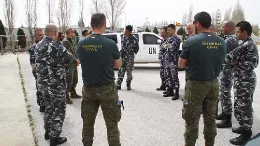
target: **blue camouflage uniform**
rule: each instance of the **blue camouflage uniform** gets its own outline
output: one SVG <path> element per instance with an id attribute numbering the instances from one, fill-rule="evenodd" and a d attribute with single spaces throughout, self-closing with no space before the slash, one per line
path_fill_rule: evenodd
<path id="1" fill-rule="evenodd" d="M 160 44 L 160 48 L 158 56 L 158 58 L 160 61 L 160 74 L 161 81 L 162 83 L 160 84 L 165 86 L 166 82 L 165 66 L 165 59 L 166 49 L 163 47 L 165 46 L 163 46 L 167 39 L 162 39 L 161 43 Z"/>
<path id="2" fill-rule="evenodd" d="M 65 117 L 66 103 L 66 99 L 65 95 L 66 91 L 66 75 L 64 67 L 64 64 L 71 64 L 76 62 L 76 58 L 70 53 L 66 49 L 66 48 L 49 37 L 45 37 L 44 39 L 37 44 L 35 51 L 36 60 L 35 61 L 37 67 L 36 69 L 37 81 L 38 87 L 41 92 L 42 93 L 45 105 L 44 123 L 44 127 L 47 133 L 48 132 L 51 139 L 59 138 L 60 134 L 62 131 L 62 127 Z"/>
<path id="3" fill-rule="evenodd" d="M 220 74 L 220 96 L 219 96 L 221 103 L 222 108 L 222 112 L 225 114 L 232 115 L 232 104 L 231 97 L 232 79 L 232 67 L 231 65 L 231 69 L 226 68 L 222 68 L 227 70 L 223 70 Z M 227 45 L 227 54 L 234 50 L 234 49 L 238 47 L 238 40 L 234 32 L 230 34 L 225 36 L 225 42 Z"/>
<path id="4" fill-rule="evenodd" d="M 36 91 L 37 89 L 36 95 L 37 99 L 37 103 L 40 107 L 44 107 L 44 103 L 42 95 L 38 88 L 37 83 L 37 79 L 36 72 L 35 67 L 36 69 L 35 60 L 35 50 L 36 44 L 39 42 L 36 42 L 29 48 L 28 52 L 29 50 L 29 57 L 30 55 L 29 59 L 32 69 L 33 76 L 35 77 L 36 83 Z"/>
<path id="5" fill-rule="evenodd" d="M 236 48 L 226 55 L 224 64 L 223 65 L 223 70 L 224 74 L 232 69 L 233 74 L 234 88 L 234 97 L 235 95 L 234 104 L 234 114 L 241 128 L 245 129 L 246 130 L 251 130 L 253 122 L 253 107 L 252 109 L 253 95 L 255 90 L 256 84 L 256 75 L 254 71 L 254 70 L 258 65 L 259 59 L 258 50 L 256 44 L 250 37 L 246 40 Z"/>
<path id="6" fill-rule="evenodd" d="M 168 38 L 165 44 L 166 52 L 165 58 L 166 72 L 167 77 L 166 82 L 166 87 L 170 89 L 179 89 L 179 84 L 178 71 L 178 67 L 179 49 L 181 41 L 177 36 L 178 35 L 171 36 L 173 37 Z"/>
<path id="7" fill-rule="evenodd" d="M 123 80 L 126 71 L 127 73 L 127 77 L 126 81 L 127 83 L 131 83 L 132 79 L 133 79 L 132 72 L 134 68 L 134 62 L 135 54 L 137 54 L 139 50 L 139 46 L 138 39 L 133 35 L 132 35 L 128 37 L 124 34 L 121 39 L 121 49 L 120 51 L 122 60 L 122 64 L 120 70 L 119 68 L 118 75 L 117 86 L 120 86 Z"/>

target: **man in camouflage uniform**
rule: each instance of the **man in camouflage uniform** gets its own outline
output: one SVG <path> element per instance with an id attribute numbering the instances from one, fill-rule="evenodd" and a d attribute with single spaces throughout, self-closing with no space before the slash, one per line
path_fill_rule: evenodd
<path id="1" fill-rule="evenodd" d="M 253 113 L 253 106 L 252 108 L 253 96 L 256 85 L 256 75 L 254 70 L 258 65 L 259 60 L 258 49 L 255 43 L 251 37 L 252 31 L 252 27 L 250 23 L 246 21 L 241 21 L 236 25 L 237 29 L 237 37 L 239 40 L 243 40 L 242 44 L 241 44 L 236 48 L 226 55 L 225 61 L 223 67 L 224 76 L 228 72 L 233 71 L 234 91 L 235 100 L 234 101 L 234 114 L 240 126 L 237 128 L 233 128 L 232 130 L 234 133 L 241 134 L 240 136 L 230 140 L 230 143 L 236 145 L 242 145 L 246 143 L 250 139 L 252 135 Z"/>
<path id="2" fill-rule="evenodd" d="M 35 57 L 37 81 L 38 87 L 43 96 L 45 107 L 44 120 L 45 136 L 45 140 L 50 139 L 50 146 L 56 146 L 63 143 L 68 140 L 64 137 L 60 137 L 62 130 L 62 126 L 65 118 L 66 104 L 65 93 L 66 95 L 66 75 L 64 67 L 65 64 L 74 64 L 79 63 L 73 55 L 67 51 L 65 47 L 56 42 L 58 35 L 58 28 L 54 25 L 50 24 L 46 26 L 45 31 L 46 37 L 42 41 L 38 43 L 35 49 Z"/>
<path id="3" fill-rule="evenodd" d="M 41 41 L 44 35 L 41 29 L 36 29 L 34 35 L 35 33 L 35 43 L 30 47 L 28 51 L 29 51 L 30 57 L 30 63 L 32 67 L 32 71 L 34 78 L 35 76 L 36 84 L 36 88 L 37 92 L 36 93 L 37 99 L 37 103 L 40 107 L 40 112 L 44 112 L 45 110 L 45 108 L 43 98 L 41 93 L 38 88 L 37 83 L 36 69 L 35 60 L 35 48 L 37 43 Z"/>
<path id="4" fill-rule="evenodd" d="M 127 25 L 125 29 L 125 33 L 126 34 L 122 35 L 121 42 L 121 47 L 120 54 L 121 52 L 122 63 L 121 67 L 118 72 L 117 87 L 118 90 L 122 89 L 121 88 L 121 84 L 123 80 L 126 71 L 127 73 L 127 80 L 126 78 L 127 86 L 127 90 L 131 90 L 131 82 L 133 78 L 132 73 L 132 72 L 134 68 L 134 62 L 135 54 L 137 54 L 139 50 L 139 43 L 137 38 L 133 35 L 132 36 L 132 31 L 133 29 L 131 25 Z"/>
<path id="5" fill-rule="evenodd" d="M 165 67 L 165 56 L 166 50 L 163 46 L 167 39 L 168 34 L 167 33 L 167 27 L 163 27 L 162 32 L 161 30 L 161 35 L 162 39 L 160 45 L 160 49 L 159 53 L 158 58 L 160 61 L 160 70 L 161 86 L 155 90 L 166 90 L 166 82 Z"/>
<path id="6" fill-rule="evenodd" d="M 74 102 L 70 99 L 73 98 L 81 98 L 81 96 L 77 95 L 76 90 L 77 89 L 75 89 L 78 82 L 78 73 L 76 64 L 72 64 L 74 65 L 65 65 L 66 74 L 67 90 L 66 100 L 67 104 L 71 104 Z M 62 45 L 72 54 L 77 58 L 76 47 L 75 43 L 73 39 L 75 36 L 75 30 L 71 28 L 67 28 L 66 33 L 67 36 L 66 37 L 62 42 Z"/>
<path id="7" fill-rule="evenodd" d="M 166 69 L 166 74 L 167 76 L 166 81 L 166 85 L 167 89 L 164 93 L 163 97 L 168 97 L 173 96 L 171 100 L 175 100 L 179 99 L 179 87 L 178 68 L 179 49 L 181 41 L 177 36 L 175 33 L 176 29 L 175 25 L 174 24 L 170 24 L 169 26 L 168 24 L 168 30 L 167 30 L 169 37 L 164 45 L 164 46 L 166 49 L 165 61 Z M 175 89 L 175 94 L 174 92 Z"/>
<path id="8" fill-rule="evenodd" d="M 217 127 L 220 128 L 225 128 L 232 127 L 232 119 L 231 121 L 232 113 L 232 103 L 231 98 L 232 78 L 232 70 L 230 69 L 226 70 L 228 71 L 224 71 L 220 73 L 220 94 L 219 98 L 221 102 L 222 109 L 222 113 L 215 119 L 219 120 L 223 120 L 221 122 L 217 124 Z M 227 45 L 227 53 L 229 53 L 233 50 L 239 46 L 237 38 L 235 34 L 235 25 L 233 21 L 229 20 L 224 22 L 223 21 L 222 30 L 222 31 L 225 36 L 225 42 Z"/>

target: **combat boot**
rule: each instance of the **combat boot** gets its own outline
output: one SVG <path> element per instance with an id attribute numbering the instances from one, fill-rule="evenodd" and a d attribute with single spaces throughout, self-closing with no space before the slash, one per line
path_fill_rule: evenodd
<path id="1" fill-rule="evenodd" d="M 219 123 L 217 123 L 217 128 L 228 128 L 232 127 L 232 124 L 231 115 L 226 115 L 226 118 Z"/>
<path id="2" fill-rule="evenodd" d="M 45 133 L 45 137 L 44 135 L 45 140 L 49 140 L 50 139 L 49 136 L 49 131 L 46 131 Z"/>
<path id="3" fill-rule="evenodd" d="M 66 103 L 69 104 L 73 104 L 73 102 L 70 97 L 69 92 L 66 92 Z"/>
<path id="4" fill-rule="evenodd" d="M 165 91 L 163 97 L 167 97 L 174 96 L 174 94 L 173 90 L 168 88 L 165 94 Z"/>
<path id="5" fill-rule="evenodd" d="M 172 100 L 176 100 L 179 99 L 179 88 L 176 88 L 174 96 L 173 95 Z"/>
<path id="6" fill-rule="evenodd" d="M 217 120 L 225 120 L 226 116 L 226 114 L 222 112 L 222 113 L 217 116 L 216 119 Z"/>
<path id="7" fill-rule="evenodd" d="M 236 128 L 232 128 L 232 132 L 238 134 L 242 134 L 242 129 L 243 131 L 242 127 L 238 127 Z"/>
<path id="8" fill-rule="evenodd" d="M 45 106 L 40 106 L 40 110 L 38 111 L 42 112 L 45 112 Z"/>
<path id="9" fill-rule="evenodd" d="M 131 90 L 131 82 L 127 82 L 127 90 Z"/>
<path id="10" fill-rule="evenodd" d="M 155 90 L 159 91 L 162 90 L 166 90 L 166 88 L 165 84 L 161 84 L 161 86 Z"/>
<path id="11" fill-rule="evenodd" d="M 251 129 L 249 130 L 242 129 L 241 132 L 243 133 L 241 135 L 237 137 L 230 140 L 230 143 L 234 145 L 244 145 L 247 141 L 251 139 L 252 133 Z"/>
<path id="12" fill-rule="evenodd" d="M 82 96 L 78 95 L 77 94 L 75 88 L 71 90 L 71 98 L 82 98 Z"/>
<path id="13" fill-rule="evenodd" d="M 61 137 L 54 139 L 50 139 L 50 146 L 56 146 L 64 143 L 67 142 L 67 138 L 65 137 Z"/>

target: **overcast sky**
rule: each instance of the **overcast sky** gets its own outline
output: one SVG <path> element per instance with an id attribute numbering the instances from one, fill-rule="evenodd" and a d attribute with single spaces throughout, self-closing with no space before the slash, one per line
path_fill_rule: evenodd
<path id="1" fill-rule="evenodd" d="M 223 16 L 226 9 L 232 7 L 236 4 L 237 0 L 128 0 L 125 8 L 125 12 L 121 16 L 121 20 L 120 18 L 121 25 L 125 25 L 125 17 L 128 24 L 137 25 L 143 25 L 147 17 L 150 22 L 166 20 L 181 22 L 183 14 L 188 11 L 190 5 L 193 5 L 194 9 L 194 13 L 201 11 L 206 11 L 210 13 L 210 14 L 214 12 L 218 9 L 220 9 Z M 260 10 L 260 0 L 240 0 L 240 4 L 241 4 L 244 10 L 246 20 L 252 23 L 260 24 L 260 19 L 258 10 Z M 17 27 L 22 25 L 26 26 L 25 12 L 25 0 L 15 0 L 15 26 Z M 38 0 L 38 25 L 42 27 L 48 23 L 48 16 L 46 0 Z M 79 11 L 78 0 L 71 0 L 75 2 L 72 3 L 73 9 L 71 17 L 71 25 L 77 25 L 79 17 Z M 89 24 L 90 14 L 91 9 L 90 0 L 85 0 L 84 18 L 85 24 Z M 4 16 L 4 12 L 3 1 L 5 0 L 0 0 L 0 19 L 5 22 Z M 56 22 L 56 18 L 54 15 L 54 19 Z"/>

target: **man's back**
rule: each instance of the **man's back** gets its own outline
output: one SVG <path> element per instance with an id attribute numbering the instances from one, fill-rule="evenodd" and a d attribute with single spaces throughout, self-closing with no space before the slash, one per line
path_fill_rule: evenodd
<path id="1" fill-rule="evenodd" d="M 120 53 L 119 53 L 117 45 L 111 40 L 104 37 L 103 35 L 99 34 L 92 34 L 87 37 L 82 39 L 79 43 L 78 46 L 78 50 L 77 50 L 81 64 L 82 70 L 82 75 L 84 84 L 100 84 L 100 85 L 114 82 L 114 60 L 119 59 L 120 57 Z"/>
<path id="2" fill-rule="evenodd" d="M 192 37 L 185 42 L 183 46 L 183 51 L 184 51 L 181 55 L 181 57 L 189 60 L 189 62 L 188 73 L 191 80 L 209 80 L 216 79 L 218 76 L 221 69 L 221 64 L 223 63 L 226 52 L 226 45 L 224 40 L 214 34 L 206 32 L 204 32 Z"/>

